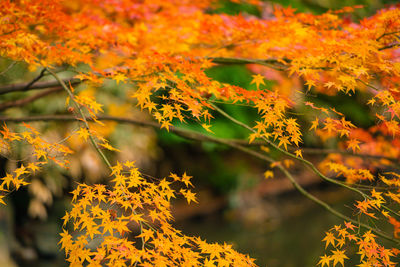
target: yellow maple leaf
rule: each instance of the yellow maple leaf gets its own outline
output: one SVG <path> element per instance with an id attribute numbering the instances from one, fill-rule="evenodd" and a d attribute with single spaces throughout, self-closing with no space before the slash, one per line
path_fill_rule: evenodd
<path id="1" fill-rule="evenodd" d="M 274 173 L 270 170 L 268 170 L 264 172 L 264 175 L 265 179 L 273 178 L 274 177 Z"/>
<path id="2" fill-rule="evenodd" d="M 89 133 L 88 129 L 84 128 L 80 128 L 79 131 L 77 131 L 78 136 L 82 138 L 86 141 L 90 134 Z"/>
<path id="3" fill-rule="evenodd" d="M 252 78 L 251 84 L 256 84 L 257 89 L 259 89 L 259 85 L 261 84 L 265 85 L 264 80 L 264 76 L 263 76 L 259 74 L 255 75 L 252 75 L 253 79 Z"/>
<path id="4" fill-rule="evenodd" d="M 116 82 L 118 85 L 120 81 L 125 82 L 125 81 L 127 78 L 126 76 L 121 73 L 116 74 L 118 75 L 113 76 L 113 77 L 112 79 L 116 81 Z"/>
<path id="5" fill-rule="evenodd" d="M 197 203 L 196 196 L 195 198 L 195 193 L 194 193 L 189 190 L 181 189 L 180 192 L 186 199 L 189 204 L 190 204 L 191 200 L 192 201 Z"/>
<path id="6" fill-rule="evenodd" d="M 321 265 L 321 267 L 324 267 L 325 265 L 329 267 L 329 264 L 332 259 L 331 256 L 327 256 L 326 255 L 319 257 L 321 258 L 319 262 L 318 261 L 318 265 Z"/>
<path id="7" fill-rule="evenodd" d="M 206 125 L 208 124 L 204 123 L 200 125 L 207 131 L 207 132 L 212 133 L 214 132 L 210 129 L 211 125 Z"/>
<path id="8" fill-rule="evenodd" d="M 348 144 L 347 148 L 350 149 L 350 147 L 353 151 L 353 154 L 356 150 L 360 150 L 359 143 L 360 145 L 360 141 L 359 141 L 355 139 L 351 139 L 348 143 Z"/>
<path id="9" fill-rule="evenodd" d="M 295 151 L 294 152 L 297 158 L 298 157 L 303 158 L 302 153 L 303 152 L 299 149 Z"/>
<path id="10" fill-rule="evenodd" d="M 338 250 L 332 251 L 333 255 L 331 255 L 331 257 L 333 261 L 333 266 L 336 266 L 339 262 L 343 267 L 344 265 L 344 259 L 348 259 L 349 258 L 345 255 L 345 251 L 344 250 L 340 250 L 336 249 Z"/>
<path id="11" fill-rule="evenodd" d="M 325 248 L 326 248 L 330 245 L 328 244 L 332 244 L 332 246 L 335 246 L 335 243 L 336 239 L 333 234 L 334 233 L 328 232 L 326 232 L 326 236 L 325 237 L 322 241 L 325 241 L 326 243 Z"/>

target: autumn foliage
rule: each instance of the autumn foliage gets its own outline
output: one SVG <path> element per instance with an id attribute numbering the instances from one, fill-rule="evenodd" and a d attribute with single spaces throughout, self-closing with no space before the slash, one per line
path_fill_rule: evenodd
<path id="1" fill-rule="evenodd" d="M 213 142 L 232 147 L 266 162 L 265 179 L 277 174 L 286 176 L 299 191 L 319 205 L 343 219 L 343 224 L 334 226 L 326 232 L 324 240 L 326 252 L 316 263 L 321 266 L 344 266 L 347 259 L 356 257 L 361 266 L 394 266 L 399 262 L 400 226 L 400 141 L 400 63 L 399 58 L 400 6 L 391 6 L 359 21 L 351 19 L 352 12 L 359 7 L 348 7 L 318 15 L 302 13 L 290 8 L 267 9 L 267 5 L 256 0 L 249 2 L 260 10 L 260 16 L 218 14 L 219 2 L 210 0 L 162 0 L 146 1 L 124 0 L 17 1 L 3 0 L 0 4 L 0 59 L 10 64 L 0 73 L 9 84 L 0 86 L 1 97 L 19 92 L 18 99 L 8 99 L 1 103 L 0 153 L 4 157 L 11 157 L 16 149 L 23 148 L 26 157 L 2 178 L 0 201 L 5 204 L 5 197 L 22 186 L 37 186 L 36 174 L 56 165 L 68 173 L 70 160 L 83 144 L 89 143 L 97 153 L 96 158 L 104 161 L 104 176 L 110 177 L 107 184 L 78 184 L 72 194 L 72 209 L 66 212 L 60 244 L 72 266 L 254 266 L 254 260 L 233 250 L 229 244 L 211 244 L 198 237 L 186 236 L 172 226 L 171 199 L 182 196 L 190 203 L 197 200 L 187 173 L 157 179 L 143 175 L 133 161 L 118 159 L 119 148 L 108 139 L 119 122 L 161 128 L 187 138 Z M 355 192 L 359 196 L 352 205 L 353 210 L 347 214 L 340 213 L 305 190 L 297 181 L 290 168 L 294 164 L 308 168 L 324 181 Z M 245 64 L 254 72 L 251 90 L 212 79 L 204 72 L 215 65 Z M 363 106 L 373 119 L 373 125 L 361 127 L 334 106 L 321 104 L 314 95 L 343 96 Z M 248 130 L 248 140 L 228 140 L 213 134 L 213 119 L 217 115 Z M 63 101 L 64 106 L 50 114 L 31 114 L 26 105 L 38 99 L 52 96 Z M 221 102 L 253 108 L 258 114 L 250 126 L 222 110 Z M 50 121 L 75 123 L 76 129 L 60 127 L 58 133 L 62 140 L 47 140 L 42 133 Z M 176 122 L 200 124 L 205 131 L 196 132 L 177 127 Z M 14 64 L 21 64 L 26 70 L 26 77 L 12 77 Z M 138 109 L 146 111 L 154 119 L 145 121 L 135 118 Z M 307 158 L 312 153 L 321 153 L 320 161 L 311 163 Z M 314 138 L 317 149 L 306 146 L 305 136 Z M 104 104 L 105 97 L 114 100 L 113 106 Z M 270 149 L 279 152 L 280 157 L 269 155 Z M 110 85 L 119 87 L 118 93 L 109 89 Z M 37 197 L 39 206 L 46 201 Z"/>

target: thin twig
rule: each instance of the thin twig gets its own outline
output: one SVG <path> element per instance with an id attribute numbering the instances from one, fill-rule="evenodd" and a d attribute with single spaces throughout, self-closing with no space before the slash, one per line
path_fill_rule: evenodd
<path id="1" fill-rule="evenodd" d="M 4 69 L 1 73 L 0 71 L 0 76 L 2 76 L 7 72 L 14 66 L 18 63 L 15 61 L 14 61 L 9 65 L 8 65 L 6 69 Z"/>
<path id="2" fill-rule="evenodd" d="M 46 68 L 45 68 L 39 73 L 40 74 L 36 77 L 23 88 L 22 91 L 26 91 L 27 90 L 34 84 L 43 77 L 46 71 Z"/>
<path id="3" fill-rule="evenodd" d="M 317 198 L 308 192 L 298 183 L 287 169 L 282 166 L 278 164 L 276 166 L 290 181 L 297 190 L 306 197 L 327 210 L 334 215 L 346 221 L 352 222 L 353 224 L 357 224 L 362 227 L 371 231 L 383 238 L 389 240 L 398 244 L 400 244 L 400 240 L 395 239 L 368 225 L 357 221 L 347 216 L 336 210 L 326 203 Z M 242 146 L 225 143 L 228 145 L 260 159 L 266 161 L 270 163 L 274 163 L 275 161 L 267 156 L 258 152 L 249 149 Z"/>
<path id="4" fill-rule="evenodd" d="M 71 91 L 66 85 L 63 80 L 60 79 L 57 74 L 52 71 L 52 70 L 47 68 L 46 70 L 56 79 L 68 94 L 69 95 L 71 100 L 74 104 L 76 108 L 79 112 L 82 120 L 87 131 L 90 133 L 89 125 L 85 116 L 80 106 L 75 100 L 74 95 Z M 112 170 L 112 166 L 105 155 L 104 154 L 100 149 L 98 145 L 91 134 L 89 134 L 89 138 L 92 144 L 96 150 L 108 167 Z"/>

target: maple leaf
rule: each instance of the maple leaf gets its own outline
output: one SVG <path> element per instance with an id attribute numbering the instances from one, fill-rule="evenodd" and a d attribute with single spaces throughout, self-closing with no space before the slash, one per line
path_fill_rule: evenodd
<path id="1" fill-rule="evenodd" d="M 200 125 L 208 132 L 211 133 L 213 133 L 212 129 L 211 131 L 210 129 L 211 125 L 208 125 L 204 123 Z"/>
<path id="2" fill-rule="evenodd" d="M 333 245 L 331 246 L 335 246 L 335 243 L 336 239 L 333 234 L 334 233 L 328 232 L 326 232 L 326 236 L 325 237 L 322 241 L 325 241 L 326 243 L 325 248 L 329 247 L 327 246 L 331 244 Z"/>
<path id="3" fill-rule="evenodd" d="M 251 135 L 250 133 L 249 140 L 250 145 L 256 138 L 260 137 L 260 134 L 258 133 L 252 133 Z"/>
<path id="4" fill-rule="evenodd" d="M 303 158 L 302 153 L 302 152 L 300 149 L 295 151 L 294 152 L 297 158 L 298 157 Z"/>
<path id="5" fill-rule="evenodd" d="M 68 251 L 72 246 L 73 244 L 72 237 L 68 232 L 67 230 L 63 229 L 63 233 L 60 233 L 61 237 L 62 237 L 60 241 L 59 240 L 59 244 L 61 244 L 61 248 L 68 248 Z"/>
<path id="6" fill-rule="evenodd" d="M 345 251 L 344 250 L 340 250 L 336 249 L 338 250 L 332 251 L 333 255 L 331 255 L 331 259 L 333 260 L 333 266 L 336 266 L 339 262 L 343 267 L 344 265 L 344 260 L 349 258 L 345 255 Z"/>
<path id="7" fill-rule="evenodd" d="M 328 267 L 329 267 L 329 264 L 332 259 L 331 256 L 327 256 L 326 255 L 319 257 L 321 258 L 320 260 L 317 264 L 322 266 L 320 267 L 324 267 L 326 265 Z"/>
<path id="8" fill-rule="evenodd" d="M 312 120 L 312 125 L 309 130 L 311 130 L 315 129 L 316 130 L 319 124 L 319 120 L 317 117 L 313 122 Z"/>
<path id="9" fill-rule="evenodd" d="M 259 85 L 261 84 L 265 85 L 264 80 L 264 76 L 263 76 L 259 74 L 255 75 L 252 75 L 253 79 L 252 78 L 251 84 L 254 84 L 255 82 L 257 89 L 259 89 Z"/>
<path id="10" fill-rule="evenodd" d="M 40 169 L 40 167 L 36 164 L 31 162 L 31 163 L 28 164 L 27 168 L 31 170 L 32 170 L 33 174 L 34 173 Z"/>
<path id="11" fill-rule="evenodd" d="M 100 143 L 99 145 L 111 151 L 121 152 L 121 151 L 115 148 L 108 143 L 106 142 L 104 143 Z"/>
<path id="12" fill-rule="evenodd" d="M 336 85 L 335 84 L 335 83 L 331 81 L 329 82 L 324 83 L 324 87 L 327 87 L 328 89 Z"/>
<path id="13" fill-rule="evenodd" d="M 1 183 L 4 184 L 8 187 L 6 188 L 9 188 L 10 183 L 14 181 L 14 177 L 11 174 L 7 173 L 5 177 L 2 178 L 3 182 Z"/>
<path id="14" fill-rule="evenodd" d="M 291 144 L 290 143 L 290 141 L 289 141 L 287 136 L 284 136 L 280 138 L 279 141 L 278 146 L 280 147 L 282 144 L 284 147 L 286 151 L 287 149 L 287 145 Z"/>
<path id="15" fill-rule="evenodd" d="M 204 267 L 215 267 L 217 266 L 215 261 L 211 259 L 206 258 L 204 262 Z"/>
<path id="16" fill-rule="evenodd" d="M 364 236 L 364 241 L 368 242 L 369 241 L 374 241 L 376 237 L 376 235 L 374 235 L 371 231 L 370 229 L 369 232 L 368 230 L 365 234 L 364 232 L 363 238 Z"/>
<path id="17" fill-rule="evenodd" d="M 273 178 L 274 175 L 272 171 L 270 170 L 268 170 L 264 172 L 264 175 L 265 179 Z"/>
<path id="18" fill-rule="evenodd" d="M 79 137 L 83 138 L 86 141 L 90 134 L 89 133 L 88 129 L 84 128 L 80 128 L 79 131 L 77 131 Z"/>
<path id="19" fill-rule="evenodd" d="M 113 76 L 112 79 L 116 81 L 117 84 L 122 81 L 123 83 L 127 78 L 127 77 L 121 73 L 117 73 L 119 74 Z"/>
<path id="20" fill-rule="evenodd" d="M 144 242 L 146 242 L 151 238 L 154 236 L 154 232 L 149 227 L 148 229 L 142 228 L 141 230 L 141 234 L 136 237 L 139 237 L 144 239 Z"/>
<path id="21" fill-rule="evenodd" d="M 20 165 L 22 166 L 18 168 L 14 171 L 16 175 L 15 179 L 16 178 L 17 178 L 23 174 L 25 174 L 29 173 L 24 166 L 25 165 Z"/>
<path id="22" fill-rule="evenodd" d="M 186 173 L 185 171 L 181 178 L 181 180 L 185 185 L 187 188 L 190 184 L 191 187 L 193 187 L 193 185 L 190 181 L 190 180 L 192 177 L 193 176 L 188 176 Z"/>
<path id="23" fill-rule="evenodd" d="M 191 201 L 192 201 L 197 203 L 196 196 L 195 198 L 195 193 L 193 193 L 189 190 L 181 189 L 180 192 L 186 199 L 189 205 Z"/>
<path id="24" fill-rule="evenodd" d="M 313 80 L 307 80 L 305 84 L 308 86 L 308 90 L 307 88 L 308 92 L 311 88 L 311 87 L 315 87 L 316 86 L 316 82 Z"/>
<path id="25" fill-rule="evenodd" d="M 355 230 L 353 229 L 358 227 L 354 226 L 351 222 L 345 222 L 345 225 L 347 229 Z"/>
<path id="26" fill-rule="evenodd" d="M 318 119 L 312 122 L 310 130 L 314 130 L 323 142 L 330 137 L 345 137 L 349 139 L 347 148 L 358 152 L 360 142 L 365 153 L 376 156 L 367 160 L 343 154 L 330 154 L 320 162 L 321 174 L 332 170 L 349 183 L 368 181 L 384 183 L 387 187 L 356 204 L 359 212 L 375 218 L 371 210 L 388 218 L 395 228 L 395 236 L 399 223 L 384 206 L 388 202 L 394 206 L 400 203 L 398 191 L 400 180 L 395 174 L 375 181 L 372 173 L 384 169 L 392 169 L 396 162 L 387 159 L 398 158 L 400 127 L 398 121 L 400 111 L 398 83 L 400 75 L 400 65 L 397 58 L 400 9 L 396 6 L 381 10 L 375 15 L 358 22 L 337 14 L 353 11 L 355 7 L 348 7 L 318 15 L 300 13 L 291 8 L 275 8 L 274 12 L 263 18 L 216 14 L 208 12 L 213 1 L 135 1 L 133 6 L 124 1 L 108 1 L 106 5 L 93 1 L 76 1 L 72 6 L 65 1 L 0 1 L 0 9 L 5 20 L 0 26 L 1 38 L 0 53 L 5 62 L 21 62 L 32 75 L 43 66 L 42 75 L 62 66 L 79 75 L 65 84 L 55 72 L 54 78 L 73 95 L 63 98 L 79 106 L 69 110 L 74 119 L 92 121 L 97 131 L 81 128 L 77 134 L 86 141 L 92 134 L 101 146 L 114 150 L 106 139 L 116 122 L 101 123 L 95 115 L 103 109 L 96 99 L 102 99 L 111 115 L 116 116 L 110 103 L 117 99 L 128 106 L 124 114 L 137 115 L 124 97 L 131 94 L 137 106 L 148 111 L 163 128 L 171 129 L 174 120 L 204 119 L 203 127 L 210 133 L 211 101 L 221 101 L 228 104 L 245 105 L 258 111 L 259 117 L 254 133 L 249 136 L 250 144 L 257 138 L 272 140 L 287 151 L 287 146 L 301 143 L 302 129 L 290 115 L 306 120 L 300 125 L 305 126 L 312 111 L 317 113 Z M 62 220 L 70 222 L 77 234 L 71 240 L 65 231 L 62 238 L 67 260 L 71 266 L 128 266 L 191 266 L 206 265 L 229 266 L 254 266 L 252 260 L 232 250 L 231 246 L 214 244 L 204 245 L 200 239 L 187 237 L 168 224 L 172 220 L 170 199 L 174 196 L 174 190 L 170 188 L 170 180 L 179 181 L 187 186 L 181 192 L 188 202 L 195 201 L 194 194 L 187 189 L 191 184 L 188 176 L 179 177 L 172 175 L 166 179 L 143 178 L 133 164 L 125 164 L 124 168 L 116 166 L 110 168 L 113 183 L 104 187 L 79 184 L 73 194 L 71 211 Z M 26 130 L 16 134 L 4 125 L 0 133 L 0 150 L 7 157 L 17 150 L 43 160 L 44 164 L 18 162 L 22 167 L 2 179 L 0 191 L 7 192 L 9 187 L 18 187 L 27 183 L 19 178 L 52 161 L 65 169 L 67 161 L 62 157 L 72 153 L 71 149 L 46 142 L 39 135 L 48 136 L 24 123 Z M 383 115 L 377 115 L 379 122 L 368 129 L 368 138 L 362 135 L 334 109 L 318 107 L 313 103 L 305 102 L 312 110 L 303 115 L 295 112 L 299 103 L 313 96 L 306 95 L 311 88 L 315 90 L 317 98 L 342 92 L 350 94 L 356 91 L 375 95 L 367 103 L 372 105 Z M 337 250 L 330 256 L 322 256 L 318 265 L 343 265 L 345 255 L 338 249 L 350 241 L 358 245 L 362 265 L 395 266 L 391 262 L 392 253 L 397 255 L 398 249 L 386 249 L 370 235 L 360 237 L 361 231 L 351 236 L 347 231 L 354 231 L 352 225 L 345 223 L 345 229 L 335 225 L 337 238 L 326 236 L 326 247 L 333 245 Z M 217 81 L 206 75 L 205 70 L 214 64 L 250 64 L 254 74 L 251 82 L 258 90 L 249 90 Z M 133 245 L 124 235 L 128 221 L 134 218 L 133 213 L 141 230 L 151 226 L 154 231 L 152 243 L 147 246 Z M 102 86 L 102 81 L 133 82 L 122 92 Z M 1 74 L 10 82 L 10 88 L 19 88 L 6 68 Z M 265 79 L 274 80 L 273 91 L 260 90 L 260 86 L 265 84 Z M 285 158 L 270 165 L 288 167 L 293 163 Z M 29 118 L 30 107 L 18 106 L 22 114 Z M 35 89 L 42 82 L 36 81 L 24 89 Z M 248 3 L 263 7 L 259 0 L 249 0 Z M 209 58 L 214 53 L 230 58 Z M 101 231 L 111 233 L 94 240 Z M 302 158 L 300 148 L 292 154 Z M 58 134 L 68 127 L 57 127 Z M 100 207 L 111 207 L 107 213 Z M 4 104 L 20 103 L 19 99 Z M 338 149 L 346 148 L 341 141 Z M 266 153 L 274 152 L 258 147 Z M 131 231 L 126 236 L 136 236 Z"/>
<path id="27" fill-rule="evenodd" d="M 348 143 L 348 148 L 351 148 L 353 151 L 354 154 L 356 150 L 360 150 L 359 143 L 360 145 L 360 141 L 359 141 L 355 139 L 351 139 Z"/>
<path id="28" fill-rule="evenodd" d="M 170 182 L 168 182 L 165 178 L 161 181 L 160 181 L 159 185 L 162 189 L 166 189 L 170 187 L 168 186 L 172 183 Z"/>

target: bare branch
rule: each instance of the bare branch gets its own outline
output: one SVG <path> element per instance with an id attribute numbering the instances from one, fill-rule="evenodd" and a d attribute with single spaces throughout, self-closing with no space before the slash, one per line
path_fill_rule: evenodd
<path id="1" fill-rule="evenodd" d="M 220 64 L 228 65 L 235 64 L 257 64 L 276 68 L 276 69 L 281 71 L 285 70 L 285 67 L 284 62 L 286 63 L 290 63 L 289 59 L 280 60 L 282 61 L 275 59 L 255 59 L 239 58 L 219 57 L 211 57 L 209 58 L 213 63 Z"/>
<path id="2" fill-rule="evenodd" d="M 45 89 L 55 87 L 59 87 L 60 85 L 58 81 L 55 80 L 53 81 L 38 82 L 32 83 L 33 82 L 14 84 L 8 85 L 0 87 L 0 95 L 12 92 L 24 91 L 38 89 Z M 71 85 L 75 85 L 80 83 L 83 81 L 79 79 L 69 78 L 68 78 L 63 80 L 64 83 L 71 83 Z"/>
<path id="3" fill-rule="evenodd" d="M 4 103 L 0 104 L 0 111 L 2 111 L 12 107 L 16 107 L 23 106 L 36 100 L 43 97 L 56 92 L 62 91 L 62 87 L 54 87 L 56 88 L 51 88 L 47 90 L 34 95 L 26 98 L 17 100 L 15 101 L 11 101 Z"/>

